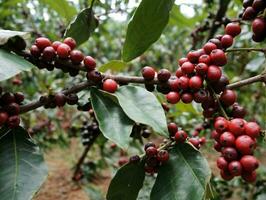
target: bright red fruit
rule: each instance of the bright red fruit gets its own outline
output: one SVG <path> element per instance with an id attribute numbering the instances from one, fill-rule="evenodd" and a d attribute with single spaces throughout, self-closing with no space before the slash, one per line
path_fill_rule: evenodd
<path id="1" fill-rule="evenodd" d="M 203 47 L 203 48 L 206 53 L 206 54 L 210 54 L 213 50 L 217 49 L 217 47 L 214 43 L 210 42 L 207 42 Z"/>
<path id="2" fill-rule="evenodd" d="M 222 74 L 222 71 L 221 70 L 218 66 L 212 65 L 210 66 L 209 67 L 207 73 L 207 79 L 211 81 L 217 81 L 221 78 Z"/>
<path id="3" fill-rule="evenodd" d="M 244 127 L 245 129 L 245 133 L 249 136 L 253 138 L 255 138 L 259 136 L 261 130 L 259 125 L 255 122 L 247 122 Z"/>
<path id="4" fill-rule="evenodd" d="M 76 46 L 76 42 L 73 38 L 69 37 L 65 38 L 63 42 L 68 45 L 71 49 L 72 51 Z"/>
<path id="5" fill-rule="evenodd" d="M 233 161 L 229 163 L 228 168 L 228 169 L 230 173 L 231 174 L 235 176 L 240 176 L 242 172 L 242 166 L 239 161 Z"/>
<path id="6" fill-rule="evenodd" d="M 214 65 L 221 66 L 225 66 L 223 65 L 227 64 L 227 58 L 224 52 L 225 51 L 223 51 L 219 49 L 216 49 L 212 51 L 210 55 L 211 61 Z"/>
<path id="7" fill-rule="evenodd" d="M 252 138 L 247 135 L 242 135 L 238 137 L 235 142 L 235 145 L 238 151 L 243 155 L 248 155 L 252 154 L 255 147 L 255 142 Z"/>
<path id="8" fill-rule="evenodd" d="M 86 68 L 90 71 L 90 70 L 94 70 L 96 67 L 96 62 L 94 58 L 90 56 L 86 56 L 83 61 Z"/>
<path id="9" fill-rule="evenodd" d="M 188 136 L 186 132 L 182 130 L 180 130 L 176 132 L 175 135 L 175 140 L 177 143 L 181 143 L 185 142 Z"/>
<path id="10" fill-rule="evenodd" d="M 194 72 L 194 68 L 195 68 L 194 64 L 193 64 L 190 62 L 186 62 L 182 64 L 181 68 L 183 73 L 188 74 L 190 74 Z"/>
<path id="11" fill-rule="evenodd" d="M 230 23 L 226 25 L 225 29 L 225 33 L 232 36 L 233 37 L 234 37 L 240 34 L 241 32 L 241 28 L 239 24 L 237 23 Z"/>
<path id="12" fill-rule="evenodd" d="M 51 41 L 47 38 L 43 37 L 39 37 L 41 38 L 37 38 L 35 41 L 35 45 L 42 51 L 45 47 L 47 47 L 51 45 Z"/>
<path id="13" fill-rule="evenodd" d="M 242 178 L 247 182 L 251 183 L 256 181 L 256 177 L 257 177 L 256 171 L 252 171 L 254 172 L 243 172 L 242 174 Z"/>
<path id="14" fill-rule="evenodd" d="M 81 51 L 77 50 L 72 50 L 70 53 L 70 58 L 73 64 L 79 64 L 83 61 L 84 57 L 83 53 Z"/>
<path id="15" fill-rule="evenodd" d="M 239 118 L 234 118 L 236 119 L 232 119 L 229 123 L 229 131 L 231 132 L 236 136 L 238 136 L 244 134 L 245 130 L 245 121 L 243 119 Z"/>
<path id="16" fill-rule="evenodd" d="M 71 48 L 66 44 L 63 43 L 61 44 L 57 47 L 57 53 L 59 57 L 60 58 L 64 58 L 62 59 L 68 58 L 71 51 Z"/>
<path id="17" fill-rule="evenodd" d="M 180 98 L 180 96 L 178 92 L 177 92 L 171 91 L 173 92 L 169 92 L 166 96 L 167 102 L 172 103 L 170 104 L 175 104 L 179 102 Z"/>
<path id="18" fill-rule="evenodd" d="M 225 157 L 219 157 L 216 162 L 218 168 L 222 170 L 227 170 L 228 168 L 228 162 L 223 158 Z"/>
<path id="19" fill-rule="evenodd" d="M 225 105 L 228 106 L 232 105 L 236 102 L 237 96 L 235 92 L 235 91 L 227 89 L 225 90 L 224 90 L 220 97 L 220 101 Z"/>
<path id="20" fill-rule="evenodd" d="M 222 133 L 226 131 L 227 129 L 228 131 L 229 124 L 228 126 L 228 121 L 225 119 L 217 119 L 219 120 L 215 120 L 214 126 L 215 130 L 219 133 Z"/>
<path id="21" fill-rule="evenodd" d="M 108 92 L 113 93 L 117 90 L 118 86 L 117 82 L 111 79 L 106 79 L 103 83 L 103 90 Z"/>
<path id="22" fill-rule="evenodd" d="M 203 82 L 200 76 L 192 76 L 189 80 L 189 87 L 194 90 L 197 90 L 201 88 L 203 84 Z"/>
<path id="23" fill-rule="evenodd" d="M 142 69 L 142 76 L 143 76 L 145 80 L 153 80 L 155 76 L 155 71 L 152 67 L 146 66 Z"/>
<path id="24" fill-rule="evenodd" d="M 220 144 L 223 146 L 228 146 L 226 147 L 234 146 L 235 144 L 235 137 L 232 133 L 228 132 L 223 132 L 225 133 L 221 134 L 220 139 Z"/>
<path id="25" fill-rule="evenodd" d="M 247 155 L 243 156 L 240 160 L 240 162 L 244 170 L 248 172 L 252 172 L 253 171 L 259 167 L 259 163 L 257 159 L 253 156 L 249 155 Z"/>

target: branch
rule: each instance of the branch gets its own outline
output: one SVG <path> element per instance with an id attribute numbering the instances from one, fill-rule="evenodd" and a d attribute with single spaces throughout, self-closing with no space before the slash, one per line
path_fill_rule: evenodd
<path id="1" fill-rule="evenodd" d="M 228 89 L 234 89 L 247 85 L 257 82 L 262 82 L 266 83 L 266 72 L 265 72 L 261 74 L 253 77 L 242 80 L 228 85 L 227 88 Z"/>
<path id="2" fill-rule="evenodd" d="M 245 51 L 249 51 L 247 52 L 254 51 L 266 53 L 266 48 L 230 48 L 232 49 L 227 49 L 226 52 L 232 52 Z"/>

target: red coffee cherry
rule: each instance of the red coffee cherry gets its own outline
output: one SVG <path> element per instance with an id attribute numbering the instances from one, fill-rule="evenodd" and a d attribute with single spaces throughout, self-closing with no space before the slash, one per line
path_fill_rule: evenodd
<path id="1" fill-rule="evenodd" d="M 65 95 L 62 93 L 58 93 L 56 94 L 55 95 L 55 104 L 59 107 L 63 107 L 65 104 L 67 99 Z"/>
<path id="2" fill-rule="evenodd" d="M 206 109 L 203 111 L 203 116 L 206 118 L 212 118 L 216 111 L 214 108 L 211 107 Z"/>
<path id="3" fill-rule="evenodd" d="M 206 55 L 201 55 L 199 58 L 199 63 L 206 63 L 204 64 L 209 65 L 211 61 L 210 56 L 205 54 Z"/>
<path id="4" fill-rule="evenodd" d="M 169 154 L 167 150 L 159 150 L 157 154 L 157 160 L 161 162 L 167 162 L 169 159 Z"/>
<path id="5" fill-rule="evenodd" d="M 211 133 L 211 138 L 212 138 L 218 142 L 220 141 L 220 134 L 215 130 L 214 129 Z"/>
<path id="6" fill-rule="evenodd" d="M 170 134 L 170 136 L 176 135 L 175 134 L 178 130 L 178 128 L 176 124 L 172 122 L 168 124 L 168 130 Z"/>
<path id="7" fill-rule="evenodd" d="M 42 56 L 43 60 L 49 62 L 53 60 L 56 55 L 56 53 L 53 47 L 49 46 L 47 48 L 46 46 L 43 50 L 43 52 Z"/>
<path id="8" fill-rule="evenodd" d="M 17 92 L 15 93 L 14 94 L 15 98 L 15 102 L 18 104 L 19 104 L 24 101 L 24 97 L 25 98 L 23 93 L 21 92 Z"/>
<path id="9" fill-rule="evenodd" d="M 221 70 L 218 66 L 212 65 L 210 66 L 209 67 L 207 73 L 207 79 L 210 81 L 217 81 L 221 78 L 222 74 L 222 71 Z"/>
<path id="10" fill-rule="evenodd" d="M 147 148 L 145 152 L 147 153 L 145 154 L 149 157 L 152 157 L 157 155 L 157 149 L 155 147 L 151 146 Z"/>
<path id="11" fill-rule="evenodd" d="M 244 134 L 245 130 L 245 124 L 244 120 L 239 118 L 234 118 L 236 119 L 232 119 L 229 123 L 229 128 L 228 128 L 230 132 L 234 134 L 236 136 L 238 136 Z"/>
<path id="12" fill-rule="evenodd" d="M 253 0 L 243 0 L 243 7 L 246 8 L 250 6 L 252 6 L 253 2 Z"/>
<path id="13" fill-rule="evenodd" d="M 254 0 L 252 5 L 253 9 L 257 11 L 258 12 L 262 11 L 262 9 L 263 11 L 266 6 L 266 4 L 265 0 Z"/>
<path id="14" fill-rule="evenodd" d="M 63 43 L 67 44 L 71 49 L 72 51 L 76 46 L 76 42 L 73 38 L 69 37 L 68 37 L 64 39 Z"/>
<path id="15" fill-rule="evenodd" d="M 77 50 L 72 50 L 70 53 L 70 58 L 73 64 L 79 64 L 83 61 L 84 57 L 83 53 L 81 51 Z"/>
<path id="16" fill-rule="evenodd" d="M 222 170 L 227 170 L 228 168 L 228 162 L 223 158 L 225 157 L 219 157 L 216 162 L 218 168 Z"/>
<path id="17" fill-rule="evenodd" d="M 255 122 L 248 122 L 244 125 L 245 131 L 245 133 L 252 138 L 255 138 L 259 136 L 261 130 L 259 125 Z"/>
<path id="18" fill-rule="evenodd" d="M 232 90 L 227 89 L 225 90 L 224 90 L 220 97 L 220 101 L 225 105 L 228 106 L 233 105 L 236 101 L 237 97 L 236 93 Z"/>
<path id="19" fill-rule="evenodd" d="M 190 74 L 194 72 L 194 68 L 195 68 L 194 64 L 193 64 L 190 62 L 186 62 L 182 64 L 181 69 L 184 74 Z"/>
<path id="20" fill-rule="evenodd" d="M 176 71 L 176 77 L 180 77 L 184 75 L 180 66 Z"/>
<path id="21" fill-rule="evenodd" d="M 147 66 L 143 68 L 142 71 L 142 76 L 143 76 L 145 80 L 153 80 L 155 76 L 155 70 L 151 67 Z"/>
<path id="22" fill-rule="evenodd" d="M 179 89 L 179 81 L 176 77 L 175 79 L 170 79 L 168 82 L 169 85 L 171 89 L 171 91 L 178 91 Z"/>
<path id="23" fill-rule="evenodd" d="M 246 135 L 242 135 L 238 137 L 237 138 L 235 142 L 235 145 L 237 149 L 240 153 L 244 155 L 248 155 L 252 154 L 255 147 L 255 143 L 253 139 L 250 136 Z"/>
<path id="24" fill-rule="evenodd" d="M 249 155 L 247 155 L 243 156 L 240 160 L 240 162 L 243 168 L 246 172 L 251 172 L 255 170 L 259 167 L 259 163 L 257 159 L 253 156 Z"/>
<path id="25" fill-rule="evenodd" d="M 189 86 L 189 78 L 185 76 L 181 76 L 178 80 L 178 85 L 179 89 L 186 90 Z"/>
<path id="26" fill-rule="evenodd" d="M 227 120 L 225 119 L 218 119 L 216 120 L 215 121 L 214 126 L 215 130 L 219 133 L 222 133 L 228 130 L 229 126 L 229 124 Z"/>
<path id="27" fill-rule="evenodd" d="M 195 69 L 197 74 L 203 76 L 207 73 L 208 69 L 208 68 L 207 64 L 203 63 L 198 63 L 200 64 L 196 65 Z"/>
<path id="28" fill-rule="evenodd" d="M 206 137 L 203 137 L 199 138 L 200 145 L 204 145 L 206 142 Z"/>
<path id="29" fill-rule="evenodd" d="M 233 179 L 234 178 L 234 174 L 233 176 L 228 170 L 222 170 L 221 169 L 220 174 L 223 179 L 228 181 Z"/>
<path id="30" fill-rule="evenodd" d="M 59 41 L 55 41 L 52 43 L 52 47 L 53 47 L 56 52 L 57 50 L 57 49 L 60 44 L 61 44 L 63 43 Z"/>
<path id="31" fill-rule="evenodd" d="M 194 101 L 198 103 L 203 103 L 201 102 L 207 101 L 208 97 L 208 92 L 207 94 L 206 90 L 200 89 L 200 90 L 193 94 L 193 97 Z"/>
<path id="32" fill-rule="evenodd" d="M 235 144 L 235 136 L 230 132 L 224 132 L 220 137 L 220 143 L 222 146 L 233 147 Z"/>
<path id="33" fill-rule="evenodd" d="M 200 76 L 194 76 L 190 78 L 189 81 L 189 87 L 194 90 L 197 90 L 201 88 L 203 84 L 203 82 Z"/>
<path id="34" fill-rule="evenodd" d="M 235 103 L 234 105 L 233 103 L 232 113 L 232 117 L 235 118 L 244 118 L 247 112 L 246 112 L 245 108 Z"/>
<path id="35" fill-rule="evenodd" d="M 170 104 L 175 104 L 179 102 L 180 98 L 180 96 L 178 92 L 177 92 L 171 91 L 173 92 L 169 92 L 166 96 L 167 102 L 172 103 Z"/>
<path id="36" fill-rule="evenodd" d="M 183 103 L 188 104 L 192 102 L 193 100 L 193 95 L 190 93 L 186 92 L 181 95 L 181 99 Z"/>
<path id="37" fill-rule="evenodd" d="M 14 128 L 18 127 L 20 123 L 20 119 L 18 115 L 12 115 L 14 116 L 10 116 L 7 121 L 7 124 L 9 128 Z"/>
<path id="38" fill-rule="evenodd" d="M 117 90 L 118 86 L 118 84 L 116 83 L 117 82 L 111 79 L 106 79 L 103 83 L 103 90 L 108 92 L 113 93 Z"/>
<path id="39" fill-rule="evenodd" d="M 255 42 L 260 42 L 264 41 L 265 37 L 265 35 L 257 35 L 253 34 L 252 36 L 252 40 Z"/>
<path id="40" fill-rule="evenodd" d="M 188 136 L 186 132 L 182 130 L 180 130 L 176 132 L 175 135 L 175 141 L 178 143 L 184 143 L 186 140 Z"/>
<path id="41" fill-rule="evenodd" d="M 14 103 L 9 104 L 7 107 L 6 111 L 7 111 L 9 115 L 18 115 L 20 110 L 20 108 L 18 104 L 13 102 Z"/>
<path id="42" fill-rule="evenodd" d="M 241 28 L 239 24 L 237 23 L 231 22 L 233 23 L 228 23 L 225 28 L 225 33 L 233 37 L 234 37 L 240 34 L 241 32 Z"/>
<path id="43" fill-rule="evenodd" d="M 266 22 L 264 18 L 256 18 L 252 23 L 252 29 L 253 33 L 257 36 L 265 36 L 266 26 Z"/>
<path id="44" fill-rule="evenodd" d="M 144 147 L 144 151 L 147 151 L 145 150 L 149 147 L 156 147 L 156 146 L 153 142 L 150 142 L 146 143 Z"/>
<path id="45" fill-rule="evenodd" d="M 1 111 L 0 114 L 0 127 L 6 123 L 8 119 L 8 115 L 7 112 L 5 112 Z"/>
<path id="46" fill-rule="evenodd" d="M 246 8 L 242 16 L 242 19 L 245 20 L 253 20 L 256 16 L 257 14 L 254 8 L 250 6 Z"/>
<path id="47" fill-rule="evenodd" d="M 224 147 L 226 148 L 222 149 L 222 154 L 225 159 L 230 162 L 230 161 L 237 160 L 238 156 L 238 154 L 235 148 L 231 147 Z"/>
<path id="48" fill-rule="evenodd" d="M 47 38 L 44 37 L 40 37 L 35 40 L 35 44 L 40 50 L 41 51 L 46 47 L 51 46 L 51 41 Z"/>
<path id="49" fill-rule="evenodd" d="M 231 46 L 232 46 L 232 45 L 234 41 L 233 37 L 230 35 L 227 34 L 225 35 L 221 38 L 221 41 L 223 48 L 227 48 Z"/>
<path id="50" fill-rule="evenodd" d="M 206 54 L 210 54 L 213 50 L 217 49 L 217 48 L 216 44 L 215 44 L 211 42 L 207 42 L 203 47 L 203 48 L 206 53 Z"/>
<path id="51" fill-rule="evenodd" d="M 252 171 L 254 172 L 243 172 L 241 176 L 246 182 L 252 183 L 256 181 L 256 177 L 257 177 L 256 171 Z"/>
<path id="52" fill-rule="evenodd" d="M 240 176 L 242 172 L 242 166 L 240 162 L 238 161 L 233 161 L 229 163 L 228 168 L 228 169 L 230 173 L 231 174 L 235 176 Z"/>
<path id="53" fill-rule="evenodd" d="M 198 51 L 190 51 L 187 55 L 187 59 L 192 63 L 197 63 L 199 58 L 201 55 L 202 54 Z"/>
<path id="54" fill-rule="evenodd" d="M 68 58 L 71 51 L 71 48 L 66 44 L 63 43 L 59 45 L 57 49 L 57 53 L 59 57 L 60 58 L 64 59 Z"/>
<path id="55" fill-rule="evenodd" d="M 166 69 L 163 69 L 159 70 L 157 77 L 159 81 L 163 82 L 167 82 L 170 78 L 171 77 L 171 73 Z"/>
<path id="56" fill-rule="evenodd" d="M 94 70 L 96 67 L 96 63 L 95 59 L 90 56 L 86 56 L 84 59 L 84 61 L 83 61 L 85 66 L 87 69 L 87 70 L 91 71 L 89 70 Z"/>
<path id="57" fill-rule="evenodd" d="M 228 78 L 224 75 L 222 75 L 219 80 L 214 83 L 213 86 L 214 91 L 218 94 L 219 94 L 226 89 L 226 87 L 229 83 L 229 82 Z"/>
<path id="58" fill-rule="evenodd" d="M 222 49 L 222 45 L 220 39 L 214 38 L 213 38 L 208 41 L 216 45 L 217 47 L 217 49 Z"/>
<path id="59" fill-rule="evenodd" d="M 216 142 L 214 144 L 214 148 L 217 152 L 221 152 L 222 148 L 222 147 L 219 142 L 214 141 Z"/>
<path id="60" fill-rule="evenodd" d="M 227 64 L 227 58 L 224 52 L 225 51 L 223 51 L 219 49 L 216 49 L 212 51 L 210 55 L 211 61 L 214 65 L 221 66 L 225 66 L 223 65 Z"/>
<path id="61" fill-rule="evenodd" d="M 189 138 L 189 140 L 188 140 L 195 148 L 199 149 L 200 147 L 200 142 L 198 138 Z"/>
<path id="62" fill-rule="evenodd" d="M 5 105 L 15 102 L 15 98 L 14 94 L 10 93 L 11 92 L 7 92 L 3 94 L 1 98 L 2 103 Z"/>
<path id="63" fill-rule="evenodd" d="M 35 45 L 32 45 L 30 49 L 30 51 L 31 55 L 32 55 L 37 58 L 40 57 L 41 53 L 40 49 Z"/>
<path id="64" fill-rule="evenodd" d="M 188 58 L 183 57 L 185 58 L 180 58 L 178 62 L 180 67 L 182 66 L 182 64 L 189 61 Z"/>

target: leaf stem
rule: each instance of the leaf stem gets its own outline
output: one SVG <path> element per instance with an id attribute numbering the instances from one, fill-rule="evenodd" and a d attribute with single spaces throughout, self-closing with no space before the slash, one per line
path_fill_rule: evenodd
<path id="1" fill-rule="evenodd" d="M 247 52 L 254 51 L 266 53 L 266 48 L 230 48 L 232 49 L 227 49 L 226 52 L 232 52 L 245 51 L 249 51 Z"/>

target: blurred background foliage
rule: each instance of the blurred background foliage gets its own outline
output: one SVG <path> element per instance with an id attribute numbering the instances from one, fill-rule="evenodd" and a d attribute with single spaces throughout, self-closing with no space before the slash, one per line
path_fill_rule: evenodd
<path id="1" fill-rule="evenodd" d="M 174 72 L 177 68 L 177 60 L 185 55 L 189 50 L 201 47 L 207 40 L 210 33 L 209 28 L 212 24 L 217 11 L 222 3 L 229 2 L 228 8 L 224 20 L 237 18 L 242 10 L 242 0 L 193 0 L 189 1 L 183 0 L 177 0 L 171 12 L 169 23 L 158 41 L 149 48 L 142 56 L 127 64 L 124 68 L 114 66 L 106 72 L 109 73 L 140 75 L 141 68 L 147 65 L 153 66 L 158 69 L 166 68 Z M 45 36 L 53 40 L 61 40 L 68 25 L 75 16 L 82 10 L 90 6 L 92 0 L 0 0 L 0 29 L 6 29 L 30 32 L 32 36 L 29 45 L 39 36 Z M 128 22 L 132 16 L 134 11 L 138 5 L 139 0 L 95 0 L 93 8 L 94 12 L 99 21 L 99 25 L 89 39 L 79 47 L 83 52 L 96 58 L 98 67 L 112 60 L 120 60 Z M 23 115 L 23 121 L 24 125 L 37 133 L 35 137 L 43 147 L 50 147 L 54 144 L 68 145 L 70 136 L 77 136 L 82 120 L 86 120 L 88 114 L 83 112 L 76 112 L 76 108 L 67 106 L 62 109 L 50 110 L 39 109 Z M 30 72 L 21 74 L 1 84 L 8 90 L 15 91 L 24 91 L 28 101 L 38 99 L 41 94 L 58 91 L 84 79 L 85 73 L 73 78 L 58 70 L 50 71 L 34 69 Z M 266 69 L 265 56 L 261 53 L 234 52 L 229 54 L 229 62 L 224 69 L 225 73 L 230 77 L 231 82 L 236 81 L 256 75 Z M 247 120 L 257 120 L 264 130 L 266 126 L 266 91 L 261 82 L 237 89 L 239 103 L 248 109 Z M 201 113 L 201 109 L 197 104 L 185 105 L 180 103 L 172 107 L 168 115 L 183 127 L 189 130 L 196 124 L 204 122 Z M 260 44 L 254 43 L 251 39 L 250 23 L 245 22 L 241 36 L 236 39 L 233 47 L 265 47 L 265 42 Z M 83 91 L 80 95 L 85 103 L 88 99 L 87 92 Z M 216 30 L 216 34 L 223 33 L 224 24 Z M 205 27 L 206 31 L 200 32 L 194 32 L 200 27 Z M 105 140 L 101 138 L 98 142 L 100 149 Z M 230 184 L 215 182 L 230 189 Z M 132 151 L 134 152 L 141 147 L 136 144 Z M 157 97 L 163 101 L 162 96 Z M 196 37 L 191 36 L 196 33 Z"/>

